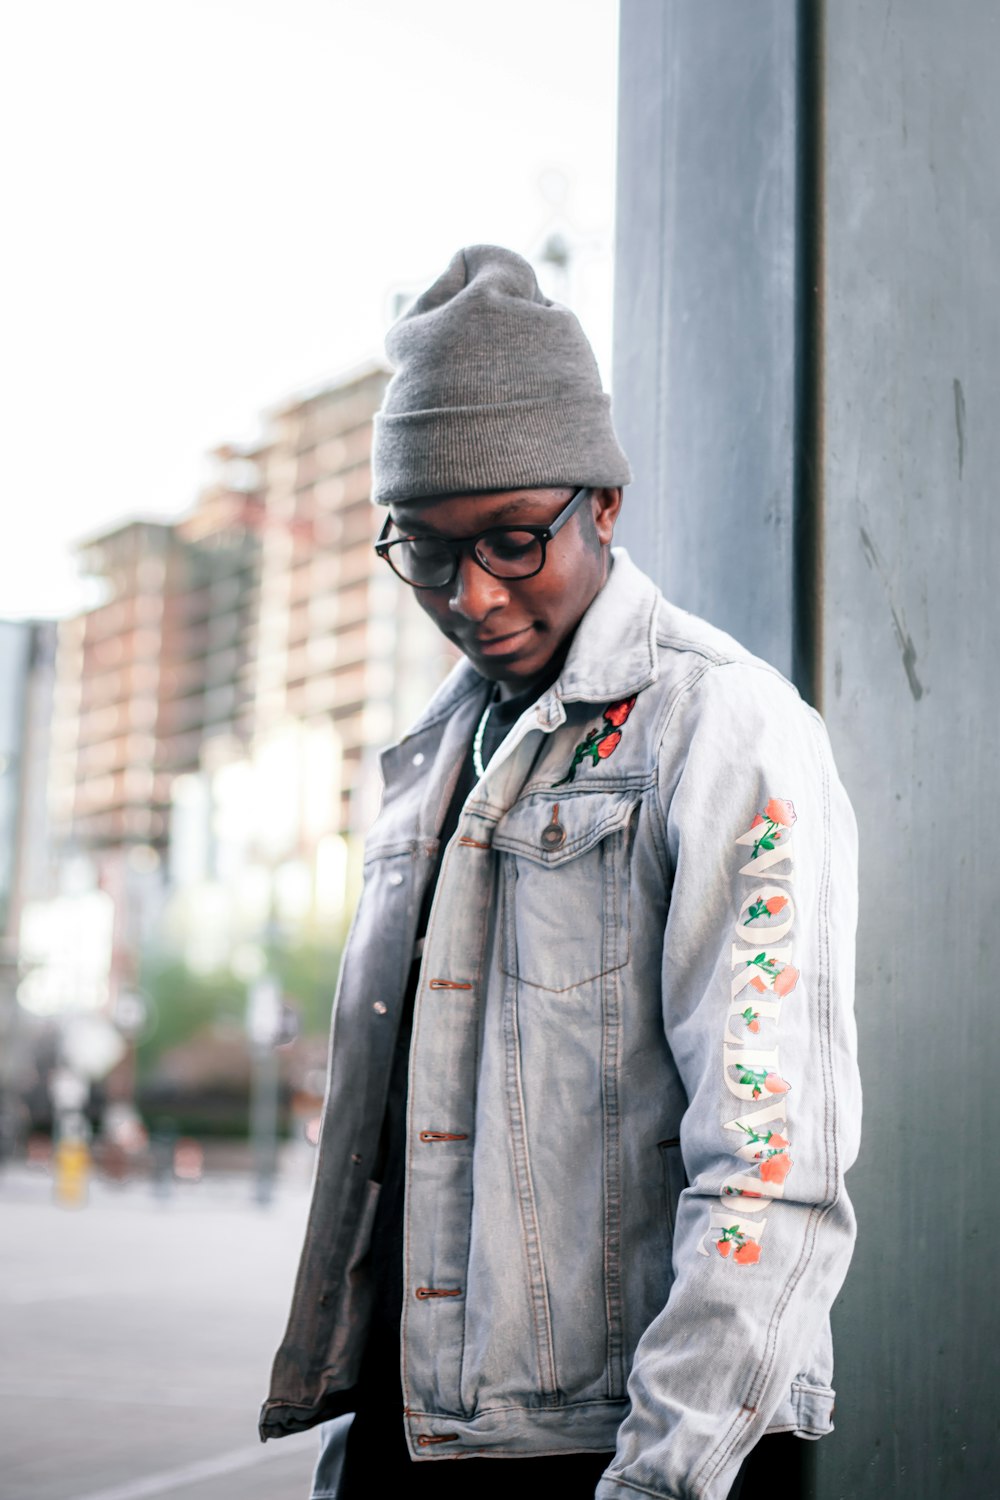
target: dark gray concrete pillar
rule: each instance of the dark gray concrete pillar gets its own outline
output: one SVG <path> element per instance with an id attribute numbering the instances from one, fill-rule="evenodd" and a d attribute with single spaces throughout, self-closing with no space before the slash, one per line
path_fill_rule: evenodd
<path id="1" fill-rule="evenodd" d="M 993 1202 L 1000 1179 L 1000 879 L 992 865 L 999 847 L 1000 637 L 998 504 L 1000 360 L 1000 9 L 989 0 L 839 0 L 826 6 L 749 0 L 622 0 L 615 412 L 638 478 L 629 495 L 623 538 L 673 599 L 724 626 L 792 676 L 824 712 L 861 829 L 862 875 L 857 1005 L 866 1096 L 864 1151 L 848 1182 L 861 1224 L 855 1265 L 835 1312 L 839 1430 L 815 1451 L 815 1493 L 822 1500 L 959 1500 L 996 1491 L 1000 1346 Z"/>
<path id="2" fill-rule="evenodd" d="M 618 212 L 614 376 L 616 422 L 636 475 L 623 515 L 620 536 L 636 557 L 655 570 L 669 597 L 724 626 L 788 673 L 792 670 L 797 379 L 798 153 L 798 30 L 796 6 L 785 1 L 625 0 L 621 12 Z"/>

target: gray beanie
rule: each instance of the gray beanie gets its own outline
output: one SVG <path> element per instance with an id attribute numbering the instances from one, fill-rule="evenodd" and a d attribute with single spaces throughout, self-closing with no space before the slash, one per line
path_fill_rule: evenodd
<path id="1" fill-rule="evenodd" d="M 376 504 L 470 492 L 564 485 L 613 488 L 630 482 L 631 473 L 612 426 L 609 397 L 603 393 L 594 355 L 574 313 L 542 295 L 530 263 L 515 253 L 497 246 L 477 245 L 458 251 L 441 277 L 423 293 L 390 330 L 385 345 L 395 371 L 374 422 L 372 496 Z"/>

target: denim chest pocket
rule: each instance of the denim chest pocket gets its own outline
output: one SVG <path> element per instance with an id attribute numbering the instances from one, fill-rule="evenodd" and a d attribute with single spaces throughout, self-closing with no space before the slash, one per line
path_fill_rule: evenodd
<path id="1" fill-rule="evenodd" d="M 633 824 L 641 792 L 630 789 L 623 791 L 580 794 L 562 799 L 556 790 L 533 794 L 519 802 L 497 823 L 491 844 L 500 853 L 503 900 L 501 967 L 505 973 L 531 986 L 564 993 L 626 964 L 629 955 L 628 866 Z"/>

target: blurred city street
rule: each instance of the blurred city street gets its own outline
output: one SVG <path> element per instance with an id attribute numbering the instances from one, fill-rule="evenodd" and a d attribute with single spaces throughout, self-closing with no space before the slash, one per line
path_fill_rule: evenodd
<path id="1" fill-rule="evenodd" d="M 252 1177 L 242 1172 L 173 1186 L 159 1198 L 145 1179 L 123 1185 L 94 1181 L 87 1206 L 73 1210 L 55 1204 L 49 1174 L 21 1166 L 0 1172 L 0 1383 L 5 1411 L 0 1429 L 0 1497 L 4 1500 L 138 1500 L 163 1495 L 202 1500 L 306 1500 L 316 1447 L 312 1432 L 262 1446 L 256 1434 L 256 1417 L 287 1308 L 307 1204 L 307 1163 L 300 1155 L 286 1165 L 270 1208 L 254 1203 Z"/>

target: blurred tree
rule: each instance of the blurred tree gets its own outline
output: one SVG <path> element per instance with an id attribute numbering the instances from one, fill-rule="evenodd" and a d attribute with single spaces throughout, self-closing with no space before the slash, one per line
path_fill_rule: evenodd
<path id="1" fill-rule="evenodd" d="M 301 1035 L 305 1037 L 325 1035 L 328 1029 L 343 945 L 342 936 L 335 944 L 305 941 L 288 948 L 275 947 L 268 951 L 269 966 L 280 981 L 285 997 L 298 1011 Z"/>
<path id="2" fill-rule="evenodd" d="M 227 968 L 205 974 L 160 953 L 147 955 L 141 967 L 141 986 L 153 1001 L 157 1025 L 140 1043 L 137 1050 L 139 1077 L 149 1078 L 163 1054 L 193 1039 L 200 1032 L 229 1032 L 245 1023 L 247 1000 L 247 982 Z M 266 950 L 268 966 L 279 980 L 285 996 L 298 1012 L 300 1033 L 305 1038 L 325 1035 L 328 1028 L 343 942 L 340 934 L 334 942 L 304 938 L 291 943 L 272 943 Z"/>

